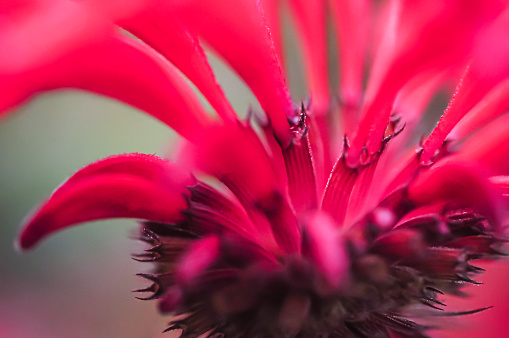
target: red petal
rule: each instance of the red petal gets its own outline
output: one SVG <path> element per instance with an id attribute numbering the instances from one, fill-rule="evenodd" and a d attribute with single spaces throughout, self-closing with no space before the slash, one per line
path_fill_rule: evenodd
<path id="1" fill-rule="evenodd" d="M 176 272 L 176 279 L 179 284 L 187 285 L 192 284 L 196 277 L 197 277 L 204 273 L 207 268 L 216 261 L 220 254 L 220 241 L 218 236 L 211 236 L 196 242 L 192 246 L 192 247 L 182 258 Z"/>
<path id="2" fill-rule="evenodd" d="M 235 121 L 237 118 L 234 111 L 219 85 L 196 36 L 187 29 L 171 9 L 170 5 L 158 3 L 157 6 L 152 6 L 148 9 L 136 17 L 129 20 L 125 20 L 122 24 L 123 27 L 140 38 L 146 43 L 159 52 L 184 73 L 200 90 L 220 116 L 224 119 L 230 121 Z"/>
<path id="3" fill-rule="evenodd" d="M 450 135 L 454 139 L 461 139 L 468 136 L 472 132 L 489 122 L 508 110 L 509 106 L 509 80 L 505 80 L 500 83 L 489 92 L 486 95 L 479 103 L 475 105 L 461 121 L 455 126 Z"/>
<path id="4" fill-rule="evenodd" d="M 395 97 L 402 86 L 414 76 L 422 72 L 447 67 L 457 67 L 466 61 L 466 57 L 473 46 L 473 37 L 482 28 L 486 27 L 502 10 L 497 1 L 473 0 L 466 7 L 462 0 L 449 1 L 437 0 L 410 0 L 393 3 L 395 26 L 388 26 L 388 37 L 397 32 L 396 38 L 388 39 L 388 44 L 381 42 L 368 85 L 365 103 L 358 133 L 352 143 L 349 160 L 355 162 L 359 156 L 362 148 L 366 143 L 370 154 L 379 150 Z"/>
<path id="5" fill-rule="evenodd" d="M 258 137 L 250 127 L 237 126 L 233 125 L 215 128 L 209 128 L 195 148 L 188 152 L 187 157 L 196 168 L 211 174 L 221 180 L 235 184 L 252 199 L 259 200 L 271 195 L 275 191 L 281 192 L 284 188 L 277 176 L 270 159 Z"/>
<path id="6" fill-rule="evenodd" d="M 1 7 L 2 19 L 0 23 L 0 47 L 3 52 L 0 55 L 0 74 L 16 74 L 45 64 L 72 50 L 101 38 L 114 27 L 112 23 L 101 13 L 85 1 L 52 0 L 54 1 L 7 1 L 7 3 L 15 3 L 8 8 Z"/>
<path id="7" fill-rule="evenodd" d="M 466 72 L 460 81 L 452 98 L 448 106 L 437 125 L 433 130 L 429 137 L 422 146 L 423 150 L 421 157 L 421 163 L 426 164 L 431 163 L 433 158 L 453 128 L 465 115 L 488 91 L 495 84 L 480 81 L 479 74 L 474 73 L 471 68 L 467 68 Z"/>
<path id="8" fill-rule="evenodd" d="M 344 0 L 340 1 L 332 0 L 330 4 L 334 19 L 339 56 L 340 68 L 340 97 L 344 103 L 343 114 L 343 121 L 348 124 L 345 127 L 346 134 L 350 134 L 353 130 L 358 117 L 356 109 L 348 109 L 351 107 L 359 107 L 363 94 L 362 81 L 363 81 L 368 39 L 372 17 L 371 8 L 371 1 L 367 0 Z"/>
<path id="9" fill-rule="evenodd" d="M 398 94 L 394 107 L 395 113 L 400 115 L 403 117 L 404 131 L 413 131 L 422 116 L 424 111 L 440 87 L 445 82 L 447 74 L 434 72 L 420 74 L 407 83 Z M 394 142 L 391 142 L 391 146 L 393 147 Z"/>
<path id="10" fill-rule="evenodd" d="M 509 11 L 507 10 L 495 23 L 480 36 L 475 47 L 473 59 L 465 75 L 461 80 L 458 86 L 453 98 L 436 127 L 423 145 L 423 152 L 421 159 L 423 163 L 429 162 L 435 154 L 451 131 L 462 118 L 496 85 L 502 80 L 509 76 L 509 63 L 506 61 L 509 56 L 509 49 L 505 44 L 499 42 L 504 40 L 509 33 Z"/>
<path id="11" fill-rule="evenodd" d="M 135 176 L 139 178 L 159 183 L 168 187 L 187 185 L 193 184 L 194 180 L 188 172 L 172 164 L 168 161 L 157 156 L 138 153 L 128 153 L 130 154 L 114 155 L 88 165 L 71 176 L 56 192 L 60 191 L 66 187 L 81 181 L 106 174 L 126 174 Z"/>
<path id="12" fill-rule="evenodd" d="M 139 156 L 133 155 L 124 155 L 103 160 L 84 168 L 59 187 L 47 201 L 42 204 L 30 218 L 25 221 L 19 240 L 20 248 L 27 249 L 33 246 L 43 238 L 52 233 L 78 223 L 107 218 L 137 218 L 160 222 L 175 222 L 182 218 L 181 210 L 187 207 L 185 196 L 186 190 L 185 185 L 192 182 L 191 178 L 170 165 L 167 161 L 152 156 L 146 160 Z"/>
<path id="13" fill-rule="evenodd" d="M 490 175 L 505 175 L 509 174 L 509 162 L 506 156 L 509 152 L 509 134 L 506 129 L 509 123 L 509 115 L 505 115 L 494 121 L 485 127 L 463 144 L 462 149 L 452 156 L 461 161 L 467 161 L 477 163 L 490 171 Z"/>
<path id="14" fill-rule="evenodd" d="M 330 101 L 327 50 L 327 43 L 325 6 L 326 6 L 325 0 L 316 0 L 312 1 L 302 0 L 293 0 L 289 2 L 294 14 L 303 49 L 306 72 L 308 83 L 312 101 L 312 110 L 317 114 L 324 114 L 328 112 Z"/>
<path id="15" fill-rule="evenodd" d="M 281 22 L 279 12 L 280 9 L 284 0 L 261 0 L 261 5 L 263 9 L 263 13 L 268 27 L 270 31 L 270 34 L 275 46 L 276 52 L 280 61 L 283 71 L 286 69 L 285 64 L 285 57 L 283 41 L 282 32 Z"/>
<path id="16" fill-rule="evenodd" d="M 194 139 L 200 132 L 201 128 L 212 122 L 200 104 L 192 90 L 175 68 L 146 45 L 120 35 L 113 35 L 108 39 L 73 52 L 47 67 L 25 74 L 25 78 L 16 78 L 14 83 L 6 83 L 7 96 L 20 96 L 32 94 L 37 91 L 60 88 L 80 88 L 115 98 L 138 108 L 159 119 L 187 138 Z"/>
<path id="17" fill-rule="evenodd" d="M 316 263 L 318 267 L 322 272 L 331 286 L 336 287 L 347 278 L 348 271 L 350 264 L 348 256 L 339 234 L 337 230 L 338 226 L 330 217 L 323 213 L 317 213 L 307 218 L 303 225 L 303 243 L 303 254 L 313 259 Z"/>
<path id="18" fill-rule="evenodd" d="M 500 227 L 500 198 L 494 185 L 489 182 L 484 172 L 477 167 L 456 161 L 451 161 L 434 167 L 420 175 L 415 181 L 410 184 L 408 194 L 409 198 L 419 206 L 424 206 L 430 204 L 436 204 L 442 202 L 455 204 L 464 207 L 468 207 L 488 218 L 494 228 Z"/>
<path id="19" fill-rule="evenodd" d="M 186 24 L 218 52 L 246 82 L 260 102 L 282 142 L 286 143 L 290 136 L 287 118 L 294 118 L 293 107 L 276 52 L 258 2 L 247 0 L 231 0 L 219 1 L 197 0 L 182 0 L 171 2 L 178 14 Z"/>
<path id="20" fill-rule="evenodd" d="M 63 80 L 68 81 L 68 85 L 89 90 L 113 97 L 139 108 L 164 122 L 180 134 L 193 140 L 204 126 L 211 123 L 211 120 L 203 109 L 192 90 L 182 77 L 170 63 L 166 62 L 156 53 L 145 45 L 125 37 L 119 35 L 111 38 L 102 45 L 97 45 L 69 58 L 72 74 L 67 75 Z"/>
<path id="21" fill-rule="evenodd" d="M 493 176 L 491 177 L 490 178 L 490 182 L 497 186 L 499 190 L 502 193 L 505 198 L 509 197 L 509 176 Z"/>

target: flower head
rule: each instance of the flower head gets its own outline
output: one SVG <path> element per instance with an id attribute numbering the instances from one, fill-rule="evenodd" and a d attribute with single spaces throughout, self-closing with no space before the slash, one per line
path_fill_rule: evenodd
<path id="1" fill-rule="evenodd" d="M 109 157 L 83 168 L 68 179 L 25 221 L 18 245 L 27 250 L 51 233 L 87 221 L 116 217 L 142 219 L 137 237 L 149 246 L 134 259 L 154 263 L 154 272 L 139 274 L 154 284 L 136 291 L 149 294 L 143 299 L 158 299 L 160 312 L 176 315 L 168 330 L 180 329 L 184 338 L 206 334 L 212 337 L 424 337 L 430 326 L 419 322 L 426 314 L 465 315 L 488 309 L 489 305 L 460 312 L 443 312 L 442 294 L 462 295 L 464 285 L 477 284 L 475 277 L 484 270 L 474 265 L 477 259 L 496 259 L 504 254 L 509 166 L 503 155 L 508 147 L 505 115 L 509 49 L 497 39 L 509 30 L 507 5 L 502 1 L 471 0 L 467 6 L 460 0 L 393 1 L 288 1 L 303 49 L 310 101 L 293 104 L 286 83 L 277 11 L 282 1 L 130 1 L 127 7 L 116 2 L 57 0 L 52 3 L 62 23 L 89 15 L 95 19 L 66 32 L 52 26 L 52 16 L 34 0 L 0 9 L 6 17 L 6 38 L 0 40 L 0 46 L 16 45 L 0 72 L 0 86 L 7 89 L 1 107 L 8 110 L 37 91 L 67 87 L 84 89 L 115 98 L 140 109 L 168 125 L 185 138 L 173 162 L 153 155 L 127 154 Z M 251 112 L 245 122 L 239 119 L 218 84 L 201 46 L 203 40 L 237 72 L 260 102 L 263 112 Z M 454 96 L 435 129 L 416 146 L 409 147 L 429 100 L 451 80 L 459 82 Z M 339 100 L 334 100 L 328 85 L 326 14 L 332 10 L 341 64 Z M 23 49 L 20 41 L 31 41 L 39 34 L 35 27 L 47 27 L 52 49 Z M 219 117 L 209 116 L 177 69 L 188 77 L 207 99 Z M 121 34 L 120 27 L 140 39 Z"/>

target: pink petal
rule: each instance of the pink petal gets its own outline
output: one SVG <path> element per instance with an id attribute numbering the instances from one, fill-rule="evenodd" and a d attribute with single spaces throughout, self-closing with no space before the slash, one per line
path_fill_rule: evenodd
<path id="1" fill-rule="evenodd" d="M 409 199 L 414 202 L 417 206 L 424 206 L 430 204 L 437 204 L 442 202 L 471 208 L 486 217 L 491 223 L 496 230 L 500 225 L 500 196 L 494 185 L 490 183 L 485 174 L 481 169 L 471 164 L 454 161 L 450 161 L 434 167 L 418 176 L 416 180 L 410 184 L 408 192 Z"/>
<path id="2" fill-rule="evenodd" d="M 447 1 L 439 0 L 407 0 L 409 1 L 393 2 L 392 15 L 394 22 L 394 27 L 388 26 L 387 37 L 399 32 L 393 39 L 384 40 L 379 47 L 368 86 L 365 103 L 358 132 L 353 141 L 349 160 L 352 164 L 359 158 L 362 146 L 367 145 L 369 152 L 373 153 L 379 150 L 395 98 L 401 87 L 414 76 L 422 72 L 447 67 L 457 67 L 466 62 L 466 58 L 473 45 L 472 37 L 493 20 L 502 10 L 500 4 L 495 1 L 473 0 L 466 7 L 462 0 Z"/>
<path id="3" fill-rule="evenodd" d="M 505 115 L 483 128 L 476 134 L 463 144 L 462 149 L 452 156 L 460 161 L 467 161 L 476 163 L 489 170 L 491 175 L 505 175 L 509 174 L 509 162 L 506 156 L 509 152 L 509 134 L 507 131 L 507 126 L 509 123 L 509 115 Z"/>
<path id="4" fill-rule="evenodd" d="M 111 174 L 126 174 L 135 176 L 141 179 L 152 181 L 165 186 L 178 188 L 183 185 L 190 185 L 194 183 L 194 179 L 191 177 L 190 173 L 157 156 L 138 153 L 127 153 L 129 154 L 115 155 L 111 156 L 88 165 L 71 176 L 56 192 L 60 191 L 78 182 L 96 177 L 100 175 Z"/>
<path id="5" fill-rule="evenodd" d="M 300 244 L 300 230 L 294 214 L 289 205 L 286 196 L 285 180 L 279 179 L 276 171 L 258 136 L 248 127 L 230 125 L 214 128 L 209 128 L 208 132 L 203 134 L 203 139 L 197 144 L 196 148 L 190 149 L 185 160 L 189 161 L 191 166 L 197 169 L 216 177 L 221 181 L 234 193 L 256 225 L 263 231 L 271 231 L 280 247 L 287 252 L 293 252 L 298 251 Z"/>
<path id="6" fill-rule="evenodd" d="M 353 131 L 358 117 L 358 109 L 362 99 L 363 93 L 362 83 L 364 75 L 365 61 L 370 28 L 372 18 L 371 7 L 371 2 L 368 0 L 330 0 L 330 8 L 334 17 L 334 25 L 338 47 L 340 67 L 340 97 L 343 102 L 342 117 L 345 124 L 345 131 L 348 135 Z"/>
<path id="7" fill-rule="evenodd" d="M 427 73 L 423 73 L 409 81 L 402 89 L 399 93 L 395 102 L 394 107 L 395 113 L 402 116 L 405 127 L 404 131 L 408 131 L 413 132 L 424 112 L 431 100 L 443 84 L 447 79 L 446 76 L 449 74 L 444 73 L 431 72 Z M 391 142 L 391 149 L 393 146 L 394 142 Z"/>
<path id="8" fill-rule="evenodd" d="M 468 298 L 456 297 L 447 297 L 447 307 L 452 311 L 458 310 L 483 308 L 489 306 L 494 306 L 494 308 L 471 316 L 460 318 L 466 321 L 448 326 L 438 334 L 441 338 L 452 338 L 505 337 L 509 331 L 509 321 L 507 321 L 507 315 L 509 312 L 509 294 L 505 291 L 507 287 L 507 275 L 509 272 L 509 263 L 506 260 L 483 262 L 479 265 L 487 271 L 482 274 L 477 279 L 484 284 L 482 288 L 475 285 L 470 285 L 465 288 L 465 292 L 470 296 Z"/>
<path id="9" fill-rule="evenodd" d="M 303 242 L 303 255 L 313 259 L 316 264 L 332 287 L 338 287 L 348 276 L 348 271 L 350 264 L 348 255 L 345 249 L 344 244 L 337 229 L 338 227 L 331 218 L 324 213 L 315 213 L 307 218 L 303 225 L 304 229 Z"/>
<path id="10" fill-rule="evenodd" d="M 468 68 L 460 81 L 452 98 L 448 106 L 437 125 L 422 146 L 423 150 L 421 157 L 421 163 L 426 164 L 431 163 L 434 157 L 448 135 L 453 128 L 465 115 L 492 87 L 495 83 L 487 83 L 482 81 L 479 83 L 480 79 L 478 75 L 469 68 Z"/>
<path id="11" fill-rule="evenodd" d="M 176 272 L 176 279 L 179 284 L 188 285 L 192 284 L 196 279 L 198 277 L 205 272 L 205 270 L 217 260 L 220 254 L 220 241 L 218 236 L 211 236 L 196 242 L 191 247 L 182 258 Z"/>
<path id="12" fill-rule="evenodd" d="M 298 31 L 303 49 L 307 80 L 312 101 L 312 109 L 315 114 L 324 114 L 328 112 L 330 101 L 330 94 L 329 89 L 327 36 L 326 31 L 326 17 L 325 13 L 326 1 L 322 0 L 306 1 L 308 0 L 291 0 L 289 3 L 295 17 Z"/>
<path id="13" fill-rule="evenodd" d="M 221 55 L 249 86 L 265 111 L 282 142 L 286 144 L 290 136 L 287 118 L 293 119 L 294 115 L 292 104 L 281 67 L 268 29 L 265 23 L 259 3 L 249 0 L 231 0 L 219 1 L 197 0 L 180 0 L 171 2 L 179 16 L 190 29 L 194 31 L 216 50 Z"/>
<path id="14" fill-rule="evenodd" d="M 509 176 L 505 175 L 501 175 L 503 176 L 493 176 L 489 178 L 491 183 L 492 183 L 497 186 L 497 187 L 504 197 L 509 197 Z"/>
<path id="15" fill-rule="evenodd" d="M 142 110 L 165 123 L 182 135 L 190 139 L 196 138 L 201 129 L 212 122 L 202 107 L 191 89 L 175 68 L 158 54 L 147 46 L 141 43 L 120 35 L 113 35 L 108 39 L 70 53 L 58 61 L 48 66 L 29 73 L 22 77 L 14 78 L 17 82 L 5 84 L 8 96 L 26 98 L 22 95 L 30 95 L 37 91 L 61 88 L 76 88 L 83 89 L 118 99 Z"/>
<path id="16" fill-rule="evenodd" d="M 495 23 L 480 36 L 475 47 L 473 58 L 463 78 L 461 79 L 453 98 L 440 120 L 437 126 L 423 145 L 423 152 L 421 159 L 423 163 L 429 162 L 433 157 L 451 131 L 462 118 L 492 89 L 501 81 L 509 76 L 509 62 L 506 61 L 509 56 L 509 49 L 506 45 L 499 42 L 504 40 L 509 33 L 509 10 L 506 10 Z"/>
<path id="17" fill-rule="evenodd" d="M 173 167 L 167 161 L 148 156 L 145 160 L 142 156 L 132 155 L 123 155 L 103 160 L 84 168 L 59 187 L 48 200 L 43 203 L 24 223 L 19 240 L 20 249 L 29 249 L 39 242 L 43 238 L 54 232 L 79 223 L 106 218 L 137 218 L 160 222 L 174 222 L 182 219 L 181 211 L 187 207 L 185 196 L 187 192 L 185 185 L 192 183 L 192 179 Z"/>
<path id="18" fill-rule="evenodd" d="M 454 128 L 451 132 L 450 137 L 454 139 L 461 139 L 467 136 L 474 131 L 507 111 L 509 107 L 509 79 L 501 82 L 483 97 L 466 115 Z"/>
<path id="19" fill-rule="evenodd" d="M 261 0 L 260 2 L 263 9 L 263 13 L 265 18 L 266 23 L 270 31 L 270 34 L 274 44 L 283 72 L 285 71 L 285 57 L 283 39 L 282 34 L 283 30 L 281 24 L 279 12 L 281 7 L 284 0 Z"/>
<path id="20" fill-rule="evenodd" d="M 220 116 L 225 120 L 232 122 L 237 119 L 236 115 L 228 100 L 217 81 L 204 52 L 198 41 L 197 37 L 187 29 L 171 9 L 169 4 L 157 3 L 157 6 L 152 6 L 137 16 L 131 19 L 123 21 L 122 26 L 129 31 L 141 39 L 164 56 L 189 78 L 200 90 Z"/>
<path id="21" fill-rule="evenodd" d="M 450 231 L 446 226 L 440 219 L 440 217 L 443 211 L 445 206 L 445 202 L 440 202 L 433 204 L 420 206 L 404 215 L 398 222 L 395 226 L 396 228 L 407 229 L 412 229 L 416 227 L 423 227 L 430 228 L 432 225 L 437 224 L 436 228 L 441 232 L 445 234 Z"/>
<path id="22" fill-rule="evenodd" d="M 373 210 L 380 201 L 372 192 L 372 186 L 378 187 L 381 184 L 377 181 L 372 185 L 374 176 L 377 169 L 380 157 L 378 156 L 367 165 L 360 170 L 359 169 L 358 175 L 355 180 L 355 184 L 350 193 L 348 201 L 347 208 L 343 224 L 348 225 L 352 224 L 356 221 L 363 215 L 371 210 Z M 370 196 L 370 198 L 366 198 L 366 196 Z"/>
<path id="23" fill-rule="evenodd" d="M 55 1 L 7 1 L 15 6 L 8 8 L 1 7 L 2 19 L 0 23 L 0 47 L 3 51 L 0 55 L 0 75 L 16 74 L 45 64 L 85 44 L 89 44 L 102 37 L 113 28 L 112 23 L 101 13 L 84 1 L 53 0 Z"/>
<path id="24" fill-rule="evenodd" d="M 238 125 L 233 125 L 208 129 L 202 136 L 196 147 L 187 151 L 187 159 L 196 168 L 212 175 L 223 181 L 231 182 L 236 185 L 251 198 L 255 200 L 261 199 L 271 195 L 275 191 L 282 192 L 283 188 L 269 157 L 258 137 L 251 128 Z"/>

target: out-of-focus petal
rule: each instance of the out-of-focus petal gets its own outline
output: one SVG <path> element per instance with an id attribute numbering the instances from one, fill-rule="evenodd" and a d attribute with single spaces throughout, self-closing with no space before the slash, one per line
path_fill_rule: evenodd
<path id="1" fill-rule="evenodd" d="M 342 242 L 338 227 L 328 215 L 323 213 L 316 213 L 308 217 L 303 225 L 303 255 L 307 256 L 313 259 L 332 287 L 337 287 L 347 278 L 349 263 L 349 259 Z"/>
<path id="2" fill-rule="evenodd" d="M 242 78 L 252 90 L 270 119 L 273 126 L 282 142 L 286 144 L 290 136 L 287 118 L 294 119 L 293 107 L 276 52 L 259 3 L 251 0 L 233 0 L 219 1 L 197 0 L 180 0 L 172 2 L 177 14 L 189 28 L 200 36 L 222 56 Z"/>
<path id="3" fill-rule="evenodd" d="M 311 96 L 313 113 L 322 115 L 328 112 L 330 101 L 327 49 L 326 18 L 325 12 L 326 4 L 326 0 L 317 0 L 313 1 L 301 0 L 289 0 L 290 7 L 293 11 L 296 22 L 303 49 L 307 80 Z"/>
<path id="4" fill-rule="evenodd" d="M 468 113 L 454 128 L 451 132 L 450 137 L 453 139 L 461 139 L 468 136 L 471 133 L 497 117 L 508 110 L 509 106 L 509 80 L 504 80 L 496 86 L 477 104 L 471 109 Z"/>
<path id="5" fill-rule="evenodd" d="M 451 157 L 463 161 L 469 161 L 480 165 L 489 170 L 491 175 L 505 175 L 509 174 L 509 162 L 506 156 L 509 152 L 509 134 L 506 129 L 509 123 L 509 115 L 506 115 L 494 121 L 482 129 L 476 134 L 469 139 L 462 145 L 462 149 Z"/>
<path id="6" fill-rule="evenodd" d="M 420 120 L 427 106 L 440 87 L 447 78 L 445 73 L 429 72 L 431 73 L 424 73 L 414 78 L 405 85 L 399 93 L 394 104 L 394 111 L 403 118 L 404 132 L 408 132 L 412 133 Z M 397 137 L 391 145 L 398 141 Z"/>
<path id="7" fill-rule="evenodd" d="M 505 40 L 509 33 L 509 10 L 506 10 L 491 27 L 482 32 L 481 36 L 477 38 L 473 54 L 472 60 L 463 77 L 458 85 L 455 93 L 447 108 L 436 127 L 423 145 L 423 152 L 420 160 L 424 163 L 430 162 L 435 154 L 451 131 L 462 118 L 492 89 L 501 81 L 509 76 L 509 62 L 507 62 L 509 55 L 509 47 L 505 44 L 499 42 Z"/>
<path id="8" fill-rule="evenodd" d="M 130 32 L 140 38 L 164 56 L 190 79 L 200 90 L 216 111 L 224 120 L 232 122 L 236 120 L 236 115 L 220 86 L 217 82 L 214 74 L 207 60 L 207 58 L 195 35 L 188 30 L 172 10 L 170 3 L 164 3 L 156 2 L 155 5 L 151 6 L 137 16 L 125 20 L 120 24 Z"/>
<path id="9" fill-rule="evenodd" d="M 179 182 L 177 186 L 184 185 L 191 185 L 194 181 L 189 172 L 174 165 L 168 161 L 157 156 L 138 153 L 127 153 L 129 154 L 114 155 L 88 165 L 71 176 L 58 190 L 59 191 L 77 182 L 96 177 L 99 175 L 110 174 L 126 174 L 135 176 L 141 179 L 157 182 L 162 185 L 174 186 L 175 182 Z"/>
<path id="10" fill-rule="evenodd" d="M 191 247 L 182 258 L 176 272 L 176 281 L 181 284 L 191 284 L 198 277 L 203 274 L 206 268 L 207 268 L 217 260 L 220 254 L 220 241 L 218 236 L 211 236 L 196 242 Z"/>
<path id="11" fill-rule="evenodd" d="M 437 0 L 418 0 L 400 1 L 394 0 L 392 4 L 391 16 L 394 17 L 394 27 L 388 26 L 388 34 L 398 33 L 394 39 L 388 39 L 388 47 L 382 42 L 379 47 L 368 85 L 365 102 L 358 132 L 353 141 L 350 153 L 350 161 L 355 162 L 358 158 L 363 146 L 367 145 L 369 152 L 373 153 L 379 150 L 395 98 L 402 86 L 414 76 L 424 71 L 428 71 L 439 68 L 464 65 L 473 46 L 474 36 L 503 10 L 500 1 L 489 1 L 475 0 L 469 1 L 467 6 L 462 0 L 449 1 Z"/>
<path id="12" fill-rule="evenodd" d="M 183 219 L 181 211 L 187 207 L 185 196 L 187 192 L 186 185 L 192 183 L 191 177 L 184 175 L 181 169 L 177 169 L 164 160 L 153 157 L 143 159 L 135 155 L 124 155 L 103 160 L 81 170 L 60 186 L 47 201 L 37 208 L 35 212 L 26 220 L 19 238 L 19 245 L 21 249 L 28 249 L 32 247 L 43 238 L 54 232 L 79 223 L 106 218 L 137 218 L 160 222 L 174 222 Z"/>
<path id="13" fill-rule="evenodd" d="M 464 163 L 457 161 L 451 161 L 440 165 L 437 165 L 429 170 L 422 173 L 410 184 L 408 191 L 409 199 L 418 206 L 437 204 L 442 202 L 455 204 L 461 207 L 469 207 L 483 215 L 491 222 L 492 226 L 497 230 L 500 225 L 501 216 L 500 213 L 500 196 L 496 188 L 488 179 L 485 172 L 474 164 Z"/>
<path id="14" fill-rule="evenodd" d="M 284 41 L 282 35 L 283 31 L 280 18 L 280 11 L 284 0 L 261 0 L 265 21 L 270 31 L 270 34 L 274 44 L 283 72 L 286 70 L 285 64 Z"/>
<path id="15" fill-rule="evenodd" d="M 195 168 L 213 175 L 218 178 L 242 187 L 242 191 L 255 200 L 259 200 L 271 195 L 275 191 L 282 192 L 284 188 L 279 181 L 269 158 L 256 134 L 249 127 L 237 126 L 223 126 L 225 127 L 209 128 L 195 148 L 187 152 L 188 160 L 193 162 Z"/>
<path id="16" fill-rule="evenodd" d="M 211 119 L 206 113 L 190 87 L 174 67 L 148 46 L 121 35 L 112 35 L 108 39 L 77 50 L 49 65 L 15 78 L 10 82 L 0 83 L 0 88 L 5 89 L 4 94 L 8 105 L 10 99 L 20 101 L 24 99 L 29 95 L 39 91 L 63 88 L 76 88 L 90 91 L 118 99 L 140 109 L 165 123 L 182 135 L 190 139 L 195 139 L 205 125 L 213 123 Z"/>
<path id="17" fill-rule="evenodd" d="M 258 137 L 249 127 L 231 125 L 210 129 L 202 135 L 202 141 L 198 142 L 196 148 L 190 149 L 184 161 L 188 160 L 193 167 L 216 177 L 226 185 L 237 197 L 251 217 L 256 219 L 254 222 L 263 229 L 269 225 L 277 242 L 284 250 L 294 252 L 300 247 L 300 231 L 294 214 L 289 205 L 286 194 L 286 188 L 277 175 L 276 170 Z"/>
<path id="18" fill-rule="evenodd" d="M 488 307 L 494 307 L 471 316 L 465 317 L 461 316 L 446 322 L 438 328 L 443 330 L 433 332 L 433 337 L 442 338 L 452 338 L 505 337 L 509 331 L 509 323 L 506 316 L 509 312 L 509 297 L 506 291 L 507 285 L 507 275 L 509 272 L 509 263 L 504 260 L 499 261 L 483 262 L 478 265 L 487 271 L 478 277 L 479 282 L 483 283 L 483 287 L 472 285 L 466 287 L 465 292 L 470 296 L 467 298 L 461 298 L 448 296 L 446 299 L 449 311 L 462 311 L 465 309 L 478 309 Z"/>
<path id="19" fill-rule="evenodd" d="M 336 33 L 340 66 L 340 97 L 343 103 L 342 112 L 343 122 L 345 124 L 345 131 L 348 135 L 353 131 L 358 119 L 358 110 L 362 100 L 363 92 L 362 86 L 367 51 L 367 45 L 369 36 L 372 17 L 371 8 L 371 1 L 367 0 L 330 0 L 330 6 L 334 19 L 334 25 Z"/>
<path id="20" fill-rule="evenodd" d="M 2 8 L 0 15 L 0 50 L 0 75 L 16 74 L 43 65 L 76 48 L 102 38 L 105 33 L 113 28 L 112 22 L 108 21 L 104 15 L 96 10 L 95 6 L 90 6 L 87 1 L 69 1 L 65 0 L 43 1 L 15 1 L 5 1 L 11 4 L 10 8 Z"/>

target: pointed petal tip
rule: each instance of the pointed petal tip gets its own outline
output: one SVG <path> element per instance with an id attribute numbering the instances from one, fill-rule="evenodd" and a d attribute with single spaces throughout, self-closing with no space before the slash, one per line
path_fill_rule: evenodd
<path id="1" fill-rule="evenodd" d="M 18 251 L 29 250 L 47 236 L 75 225 L 97 220 L 116 218 L 128 218 L 152 220 L 166 222 L 181 219 L 180 211 L 186 208 L 187 203 L 185 199 L 185 186 L 192 183 L 192 177 L 187 173 L 171 165 L 167 161 L 155 156 L 139 154 L 125 154 L 110 157 L 91 164 L 80 170 L 57 188 L 49 198 L 38 205 L 25 217 L 21 223 L 19 236 L 15 246 Z"/>
<path id="2" fill-rule="evenodd" d="M 13 244 L 16 251 L 21 254 L 25 253 L 30 250 L 33 249 L 44 236 L 41 231 L 37 230 L 38 227 L 32 227 L 30 224 L 34 218 L 37 212 L 42 206 L 46 201 L 44 201 L 33 207 L 33 209 L 24 217 L 20 223 L 19 228 L 19 232 Z"/>

